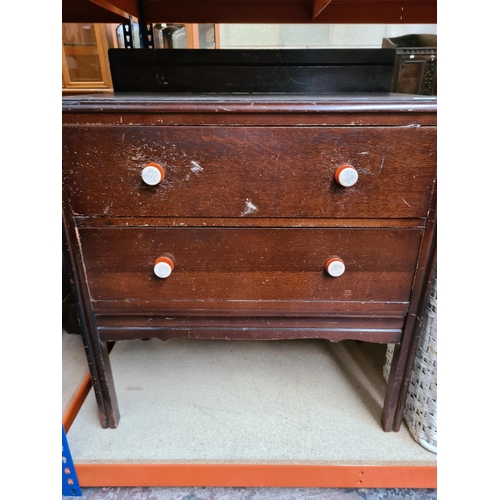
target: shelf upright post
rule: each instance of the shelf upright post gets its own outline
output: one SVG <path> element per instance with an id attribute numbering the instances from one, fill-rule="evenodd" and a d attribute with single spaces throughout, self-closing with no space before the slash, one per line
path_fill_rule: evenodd
<path id="1" fill-rule="evenodd" d="M 153 23 L 145 21 L 145 17 L 144 10 L 143 0 L 137 0 L 137 4 L 139 13 L 138 21 L 140 38 L 141 48 L 155 49 L 154 39 L 153 28 Z"/>
<path id="2" fill-rule="evenodd" d="M 62 426 L 62 495 L 69 496 L 82 496 L 81 490 L 69 447 L 64 426 Z"/>

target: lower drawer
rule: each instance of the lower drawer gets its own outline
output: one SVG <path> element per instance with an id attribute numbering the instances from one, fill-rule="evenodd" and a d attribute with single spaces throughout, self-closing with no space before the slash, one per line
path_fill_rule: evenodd
<path id="1" fill-rule="evenodd" d="M 243 316 L 247 310 L 265 311 L 267 306 L 274 311 L 292 311 L 295 315 L 303 311 L 336 314 L 343 311 L 381 310 L 392 304 L 389 308 L 404 314 L 410 295 L 422 233 L 422 229 L 268 228 L 108 228 L 81 228 L 79 232 L 91 297 L 98 312 L 134 311 L 138 314 L 147 310 L 204 311 L 225 315 L 229 311 L 236 311 Z M 165 254 L 174 262 L 174 269 L 168 278 L 159 278 L 154 273 L 154 265 L 157 258 Z M 325 265 L 332 256 L 337 256 L 345 262 L 345 273 L 334 278 L 326 272 Z"/>

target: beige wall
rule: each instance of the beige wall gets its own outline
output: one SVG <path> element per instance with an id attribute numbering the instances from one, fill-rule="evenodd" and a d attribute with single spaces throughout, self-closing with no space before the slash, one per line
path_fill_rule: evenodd
<path id="1" fill-rule="evenodd" d="M 326 48 L 330 47 L 361 48 L 381 48 L 382 39 L 409 34 L 437 34 L 437 25 L 417 25 L 353 24 L 319 24 L 315 25 L 295 24 L 220 24 L 221 48 Z"/>

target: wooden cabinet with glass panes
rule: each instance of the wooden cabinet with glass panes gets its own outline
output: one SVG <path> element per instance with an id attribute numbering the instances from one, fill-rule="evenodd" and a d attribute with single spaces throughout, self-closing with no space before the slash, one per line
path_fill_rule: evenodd
<path id="1" fill-rule="evenodd" d="M 63 95 L 104 92 L 112 92 L 113 88 L 107 52 L 109 48 L 125 48 L 125 42 L 122 24 L 75 23 L 62 23 L 62 87 Z M 211 24 L 153 23 L 155 48 L 160 49 L 186 48 L 213 49 L 220 47 L 219 25 Z M 133 23 L 133 42 L 135 47 L 139 47 L 139 34 L 137 25 Z"/>
<path id="2" fill-rule="evenodd" d="M 107 53 L 108 48 L 114 47 L 112 32 L 112 25 L 92 23 L 62 23 L 62 86 L 63 94 L 70 94 L 113 91 Z"/>

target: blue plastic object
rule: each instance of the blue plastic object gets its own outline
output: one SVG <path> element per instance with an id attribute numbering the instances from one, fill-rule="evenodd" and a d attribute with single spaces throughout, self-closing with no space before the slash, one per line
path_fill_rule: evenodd
<path id="1" fill-rule="evenodd" d="M 81 490 L 79 484 L 72 458 L 67 439 L 66 433 L 63 425 L 62 430 L 62 495 L 69 496 L 82 496 Z"/>

